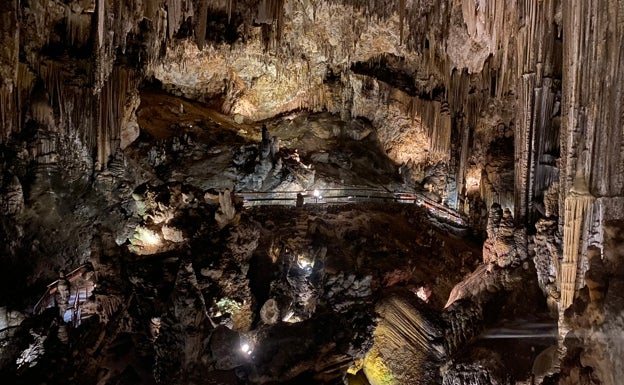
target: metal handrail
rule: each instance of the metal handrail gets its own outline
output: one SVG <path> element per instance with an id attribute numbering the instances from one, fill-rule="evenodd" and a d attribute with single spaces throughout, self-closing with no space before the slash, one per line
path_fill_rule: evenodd
<path id="1" fill-rule="evenodd" d="M 262 204 L 264 202 L 297 202 L 297 194 L 302 194 L 304 198 L 308 198 L 307 204 L 338 203 L 350 203 L 349 199 L 384 200 L 390 200 L 401 203 L 418 203 L 426 207 L 436 215 L 451 218 L 457 223 L 464 226 L 467 222 L 465 217 L 460 213 L 450 208 L 432 200 L 417 192 L 393 192 L 386 189 L 366 188 L 329 188 L 325 189 L 315 189 L 319 196 L 316 196 L 308 190 L 300 191 L 275 191 L 269 192 L 247 191 L 238 191 L 234 193 L 243 198 L 244 203 L 251 203 L 246 206 Z M 369 192 L 374 194 L 353 194 L 331 195 L 331 192 L 337 192 L 346 193 L 351 191 L 364 193 Z M 327 200 L 344 199 L 348 199 L 346 201 L 336 202 L 331 202 Z M 441 211 L 444 215 L 440 215 Z"/>
<path id="2" fill-rule="evenodd" d="M 47 285 L 46 291 L 36 304 L 35 304 L 33 308 L 33 313 L 39 314 L 45 309 L 40 309 L 42 302 L 51 296 L 56 292 L 59 280 L 58 279 Z M 69 282 L 74 282 L 78 278 L 85 268 L 89 267 L 89 264 L 83 264 L 78 267 L 65 275 L 65 279 Z"/>

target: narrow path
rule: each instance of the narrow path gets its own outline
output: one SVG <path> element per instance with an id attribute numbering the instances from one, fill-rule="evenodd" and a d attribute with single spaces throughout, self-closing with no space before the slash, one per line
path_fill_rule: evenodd
<path id="1" fill-rule="evenodd" d="M 449 220 L 460 226 L 467 226 L 467 218 L 456 211 L 448 207 L 436 202 L 417 192 L 393 192 L 382 189 L 364 188 L 347 188 L 343 189 L 316 189 L 312 191 L 295 191 L 261 192 L 239 191 L 235 193 L 244 200 L 244 206 L 248 207 L 260 205 L 288 205 L 295 206 L 297 201 L 297 194 L 303 194 L 304 204 L 324 204 L 347 203 L 378 202 L 393 202 L 411 204 L 416 204 L 426 208 L 433 215 L 438 218 Z"/>

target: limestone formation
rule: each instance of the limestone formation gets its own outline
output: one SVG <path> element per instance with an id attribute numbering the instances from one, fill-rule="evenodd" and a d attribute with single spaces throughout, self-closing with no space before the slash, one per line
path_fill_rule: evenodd
<path id="1" fill-rule="evenodd" d="M 22 186 L 17 176 L 13 176 L 8 178 L 9 180 L 4 189 L 5 189 L 2 202 L 3 204 L 2 210 L 5 215 L 16 215 L 21 213 L 24 207 L 24 196 Z"/>
<path id="2" fill-rule="evenodd" d="M 546 295 L 550 295 L 552 290 L 557 291 L 559 286 L 561 271 L 561 246 L 558 241 L 557 230 L 557 222 L 552 219 L 539 219 L 535 225 L 537 232 L 533 238 L 534 255 L 533 260 L 537 271 L 538 279 L 541 288 Z"/>
<path id="3" fill-rule="evenodd" d="M 509 209 L 505 209 L 502 214 L 499 205 L 493 205 L 490 212 L 487 229 L 488 237 L 485 242 L 483 248 L 483 259 L 485 263 L 495 264 L 501 267 L 517 266 L 527 258 L 527 254 L 525 230 L 522 228 L 516 228 L 513 218 Z"/>
<path id="4" fill-rule="evenodd" d="M 262 307 L 260 313 L 261 318 L 263 322 L 269 325 L 275 324 L 279 321 L 280 313 L 277 303 L 274 299 L 268 299 Z"/>
<path id="5" fill-rule="evenodd" d="M 590 195 L 586 185 L 582 177 L 577 177 L 574 187 L 565 200 L 564 229 L 563 252 L 563 259 L 561 263 L 561 274 L 560 278 L 561 296 L 561 305 L 564 310 L 572 304 L 576 291 L 582 284 L 578 278 L 579 273 L 580 262 L 586 254 L 586 247 L 583 239 L 584 229 L 591 220 L 591 206 L 594 200 L 593 196 Z"/>
<path id="6" fill-rule="evenodd" d="M 226 189 L 225 191 L 219 194 L 219 210 L 215 214 L 215 219 L 219 225 L 220 228 L 230 225 L 235 225 L 238 223 L 240 216 L 236 211 L 234 203 L 234 199 L 230 191 Z"/>

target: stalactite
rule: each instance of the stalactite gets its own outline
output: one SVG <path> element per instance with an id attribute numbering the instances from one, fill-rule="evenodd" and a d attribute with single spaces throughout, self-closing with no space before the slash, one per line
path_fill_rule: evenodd
<path id="1" fill-rule="evenodd" d="M 474 0 L 462 0 L 462 12 L 463 18 L 467 28 L 468 34 L 471 36 L 475 36 L 477 31 L 477 5 Z"/>
<path id="2" fill-rule="evenodd" d="M 151 36 L 146 41 L 146 53 L 147 57 L 146 60 L 148 71 L 156 64 L 162 53 L 161 46 L 162 48 L 162 42 L 166 39 L 167 33 L 166 11 L 155 3 L 151 2 L 145 2 L 143 10 L 145 19 L 151 21 Z"/>
<path id="3" fill-rule="evenodd" d="M 58 129 L 63 131 L 68 136 L 77 135 L 88 148 L 93 148 L 96 134 L 94 129 L 95 125 L 93 113 L 94 100 L 95 98 L 91 89 L 79 84 L 74 74 L 69 72 L 60 62 L 49 60 L 42 63 L 39 68 L 39 73 L 49 96 L 49 104 L 58 118 L 55 122 Z M 86 78 L 83 83 L 87 83 Z"/>
<path id="4" fill-rule="evenodd" d="M 207 26 L 208 8 L 208 0 L 201 0 L 199 8 L 198 22 L 196 26 L 196 31 L 195 29 L 196 36 L 195 36 L 197 44 L 200 50 L 204 48 L 205 42 Z"/>
<path id="5" fill-rule="evenodd" d="M 399 0 L 399 18 L 400 38 L 400 43 L 398 44 L 402 45 L 404 40 L 404 22 L 406 10 L 406 0 Z"/>
<path id="6" fill-rule="evenodd" d="M 409 106 L 407 112 L 412 119 L 419 118 L 427 133 L 429 140 L 431 152 L 444 159 L 448 159 L 450 155 L 450 145 L 452 121 L 450 113 L 449 104 L 445 101 L 433 101 L 422 99 L 417 96 L 408 98 L 410 99 L 405 104 Z"/>
<path id="7" fill-rule="evenodd" d="M 284 4 L 285 0 L 261 0 L 258 4 L 257 15 L 256 22 L 257 22 L 263 25 L 262 31 L 265 48 L 276 47 L 281 40 L 284 22 Z"/>
<path id="8" fill-rule="evenodd" d="M 122 126 L 125 113 L 125 107 L 128 100 L 129 92 L 135 83 L 134 76 L 134 71 L 116 66 L 101 92 L 98 111 L 99 112 L 97 134 L 97 161 L 101 169 L 106 168 L 110 156 L 114 154 L 119 147 Z"/>
<path id="9" fill-rule="evenodd" d="M 454 70 L 451 75 L 449 83 L 447 87 L 447 96 L 450 113 L 456 116 L 466 115 L 470 119 L 474 119 L 478 118 L 479 110 L 474 110 L 479 108 L 479 106 L 472 104 L 468 107 L 468 98 L 472 89 L 470 78 L 470 76 L 465 69 L 461 71 Z M 471 126 L 476 128 L 476 122 Z"/>
<path id="10" fill-rule="evenodd" d="M 104 43 L 105 17 L 105 0 L 97 0 L 96 10 L 97 14 L 97 48 L 101 49 Z"/>
<path id="11" fill-rule="evenodd" d="M 181 6 L 182 0 L 167 0 L 167 19 L 168 37 L 173 38 L 176 32 L 180 22 L 181 14 Z"/>
<path id="12" fill-rule="evenodd" d="M 26 107 L 32 91 L 35 81 L 35 76 L 32 71 L 28 68 L 26 64 L 20 62 L 18 65 L 17 88 L 16 86 L 17 94 L 17 116 L 16 131 L 19 132 L 23 126 L 23 121 Z"/>
<path id="13" fill-rule="evenodd" d="M 175 36 L 186 18 L 194 15 L 192 0 L 167 0 L 167 34 L 170 39 L 175 37 Z M 201 36 L 205 36 L 205 26 L 204 29 L 204 34 Z M 204 24 L 207 21 L 203 19 Z M 208 3 L 203 2 L 203 5 Z M 200 23 L 203 21 L 199 19 Z M 198 31 L 198 36 L 200 35 Z"/>
<path id="14" fill-rule="evenodd" d="M 534 109 L 534 98 L 535 74 L 525 74 L 522 78 L 520 83 L 518 115 L 516 119 L 516 124 L 517 128 L 514 137 L 515 158 L 516 160 L 514 173 L 515 181 L 514 218 L 520 222 L 524 222 L 529 211 L 530 200 L 529 191 L 529 187 L 532 182 L 531 167 L 532 162 L 531 157 L 533 138 L 532 114 Z"/>
<path id="15" fill-rule="evenodd" d="M 14 97 L 12 88 L 5 85 L 0 86 L 0 128 L 1 132 L 0 143 L 2 143 L 6 141 L 12 132 L 13 128 L 14 112 L 14 103 L 13 101 Z"/>
<path id="16" fill-rule="evenodd" d="M 81 47 L 85 45 L 89 40 L 91 24 L 91 15 L 87 13 L 77 13 L 72 11 L 69 5 L 65 6 L 66 12 L 66 35 L 69 42 L 72 46 Z"/>
<path id="17" fill-rule="evenodd" d="M 534 214 L 533 202 L 543 195 L 543 191 L 552 183 L 558 179 L 558 172 L 554 164 L 548 164 L 549 157 L 559 152 L 558 137 L 558 127 L 552 123 L 555 100 L 555 86 L 552 77 L 555 71 L 554 66 L 553 49 L 556 32 L 554 26 L 555 1 L 549 0 L 545 1 L 525 0 L 519 10 L 523 24 L 519 31 L 517 42 L 518 70 L 523 75 L 519 80 L 519 112 L 517 120 L 518 129 L 515 138 L 516 157 L 515 182 L 516 187 L 515 210 L 515 217 L 519 222 L 530 221 Z"/>
<path id="18" fill-rule="evenodd" d="M 31 105 L 32 117 L 35 121 L 42 125 L 51 129 L 54 129 L 54 114 L 53 110 L 50 105 L 48 100 L 43 98 L 37 98 L 33 96 Z"/>
<path id="19" fill-rule="evenodd" d="M 466 173 L 467 166 L 468 160 L 468 152 L 470 144 L 469 142 L 470 138 L 471 128 L 465 124 L 461 125 L 460 142 L 460 154 L 458 171 L 457 176 L 457 191 L 459 195 L 464 193 Z M 480 194 L 483 199 L 484 195 L 482 190 Z M 486 203 L 486 207 L 490 207 L 487 203 L 488 201 L 484 199 Z M 483 189 L 483 183 L 480 183 L 480 188 Z"/>
<path id="20" fill-rule="evenodd" d="M 6 0 L 0 3 L 0 40 L 2 43 L 0 50 L 0 143 L 2 143 L 9 137 L 11 133 L 19 129 L 19 102 L 18 95 L 19 89 L 18 68 L 20 48 L 20 27 L 19 20 L 20 8 L 19 1 L 13 0 Z"/>
<path id="21" fill-rule="evenodd" d="M 60 62 L 50 60 L 42 64 L 38 71 L 43 80 L 49 96 L 50 105 L 58 111 L 59 121 L 60 126 L 64 126 L 65 110 L 65 92 L 61 87 L 65 84 L 62 73 L 63 67 Z"/>
<path id="22" fill-rule="evenodd" d="M 443 355 L 442 346 L 436 346 L 435 341 L 441 337 L 439 329 L 413 306 L 403 299 L 395 297 L 387 300 L 381 305 L 383 310 L 385 327 L 384 332 L 388 339 L 387 344 L 391 346 L 402 349 L 407 349 L 417 359 L 422 359 L 428 354 L 439 355 Z"/>
<path id="23" fill-rule="evenodd" d="M 564 230 L 563 259 L 561 266 L 561 280 L 560 284 L 561 294 L 561 308 L 565 309 L 571 305 L 574 299 L 574 294 L 581 284 L 578 279 L 579 256 L 585 254 L 586 250 L 584 243 L 584 235 L 591 220 L 591 209 L 594 199 L 589 193 L 585 180 L 581 173 L 579 172 L 574 183 L 574 187 L 565 199 Z"/>

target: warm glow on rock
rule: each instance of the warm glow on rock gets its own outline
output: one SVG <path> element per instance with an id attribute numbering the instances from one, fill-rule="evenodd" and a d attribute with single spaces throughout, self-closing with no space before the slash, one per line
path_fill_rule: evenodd
<path id="1" fill-rule="evenodd" d="M 256 118 L 257 108 L 250 100 L 244 99 L 239 99 L 232 110 L 233 113 L 252 119 Z"/>
<path id="2" fill-rule="evenodd" d="M 478 189 L 480 185 L 481 179 L 481 173 L 479 169 L 474 168 L 467 170 L 466 177 L 466 190 Z"/>
<path id="3" fill-rule="evenodd" d="M 144 255 L 149 255 L 158 252 L 162 244 L 162 239 L 159 234 L 154 231 L 149 229 L 142 226 L 138 226 L 135 231 L 134 235 L 130 240 L 131 245 L 128 247 L 131 251 L 137 254 Z"/>
<path id="4" fill-rule="evenodd" d="M 155 233 L 151 231 L 147 230 L 146 229 L 143 233 L 142 238 L 141 238 L 146 245 L 150 246 L 154 246 L 160 244 L 161 241 L 159 236 Z"/>

